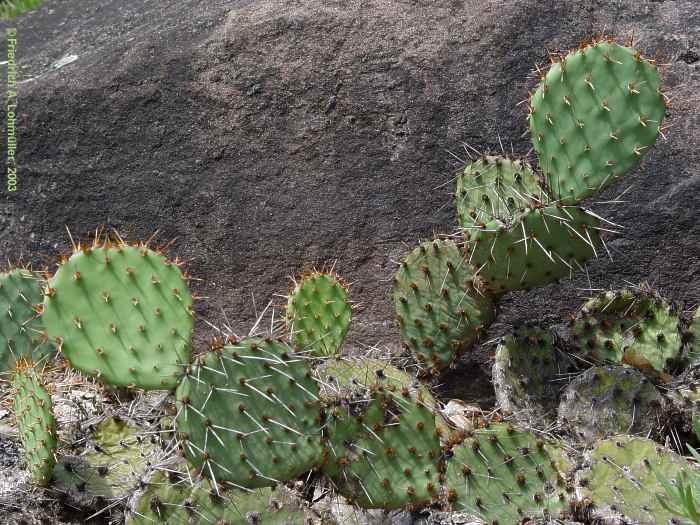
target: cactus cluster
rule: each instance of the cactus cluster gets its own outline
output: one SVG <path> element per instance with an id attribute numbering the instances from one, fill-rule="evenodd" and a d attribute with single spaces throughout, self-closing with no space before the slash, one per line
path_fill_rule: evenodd
<path id="1" fill-rule="evenodd" d="M 444 419 L 436 385 L 443 369 L 456 365 L 461 355 L 475 347 L 496 317 L 496 307 L 504 294 L 550 283 L 581 269 L 605 247 L 606 221 L 580 202 L 630 171 L 655 141 L 666 105 L 654 64 L 629 47 L 598 39 L 554 60 L 530 98 L 529 125 L 539 164 L 489 155 L 468 164 L 457 179 L 455 206 L 460 228 L 452 237 L 425 241 L 409 253 L 394 276 L 392 296 L 403 345 L 415 374 L 380 360 L 342 355 L 352 313 L 348 286 L 332 272 L 302 274 L 288 294 L 283 336 L 214 339 L 207 351 L 193 353 L 193 314 L 187 274 L 156 249 L 117 240 L 75 246 L 44 286 L 43 304 L 39 279 L 22 269 L 0 275 L 0 334 L 4 337 L 0 366 L 12 368 L 19 356 L 38 360 L 55 342 L 69 366 L 111 389 L 105 395 L 143 395 L 143 390 L 163 390 L 161 401 L 148 412 L 152 421 L 171 420 L 171 428 L 143 433 L 118 418 L 102 419 L 89 441 L 94 448 L 72 459 L 65 454 L 54 470 L 57 436 L 49 397 L 37 368 L 21 363 L 15 370 L 14 409 L 31 474 L 38 484 L 47 485 L 55 472 L 55 485 L 121 501 L 128 499 L 127 523 L 304 523 L 309 516 L 299 497 L 311 502 L 330 493 L 364 509 L 459 512 L 495 525 L 566 519 L 598 520 L 610 512 L 641 523 L 667 523 L 676 518 L 655 496 L 662 486 L 654 472 L 673 478 L 694 468 L 685 459 L 649 440 L 621 434 L 642 433 L 658 437 L 668 396 L 697 391 L 692 375 L 671 379 L 694 358 L 700 322 L 686 320 L 680 310 L 648 287 L 605 293 L 588 301 L 568 323 L 552 327 L 526 323 L 499 341 L 492 376 L 499 410 L 468 428 L 456 428 Z M 688 415 L 687 402 L 690 394 L 673 403 Z"/>

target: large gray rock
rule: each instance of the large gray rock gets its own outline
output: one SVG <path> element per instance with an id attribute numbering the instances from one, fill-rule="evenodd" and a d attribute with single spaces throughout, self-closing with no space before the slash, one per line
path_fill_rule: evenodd
<path id="1" fill-rule="evenodd" d="M 83 237 L 102 225 L 128 236 L 147 237 L 157 230 L 160 241 L 176 239 L 171 250 L 188 261 L 192 274 L 200 278 L 198 312 L 216 325 L 228 318 L 233 329 L 244 334 L 273 293 L 286 293 L 289 277 L 310 265 L 337 262 L 336 269 L 353 284 L 351 297 L 362 304 L 350 334 L 349 345 L 399 344 L 389 294 L 395 263 L 420 240 L 454 228 L 451 179 L 466 155 L 463 141 L 480 150 L 529 151 L 523 100 L 535 82 L 530 69 L 547 61 L 547 51 L 572 47 L 598 29 L 637 39 L 643 51 L 657 55 L 675 103 L 667 121 L 674 126 L 638 172 L 600 198 L 608 201 L 630 185 L 623 204 L 597 206 L 598 211 L 627 227 L 626 235 L 607 244 L 615 260 L 594 261 L 586 277 L 505 298 L 502 318 L 488 337 L 498 335 L 514 320 L 554 320 L 573 310 L 590 289 L 649 279 L 673 299 L 700 302 L 700 226 L 697 220 L 699 139 L 697 134 L 699 13 L 695 1 L 608 0 L 366 1 L 306 1 L 49 0 L 43 7 L 16 20 L 20 73 L 19 144 L 20 180 L 17 194 L 1 196 L 0 251 L 4 259 L 30 258 L 40 267 L 69 245 L 65 227 Z M 202 322 L 199 338 L 212 334 Z"/>

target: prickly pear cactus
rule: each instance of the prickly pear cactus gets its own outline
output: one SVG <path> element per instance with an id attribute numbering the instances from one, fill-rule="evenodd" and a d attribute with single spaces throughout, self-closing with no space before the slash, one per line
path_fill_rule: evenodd
<path id="1" fill-rule="evenodd" d="M 466 513 L 488 523 L 509 524 L 521 523 L 528 519 L 545 518 L 557 519 L 563 510 L 568 508 L 567 484 L 565 480 L 565 472 L 571 467 L 559 444 L 542 441 L 532 433 L 518 431 L 509 424 L 499 423 L 477 431 L 460 445 L 453 448 L 447 464 L 446 479 L 447 498 L 452 510 Z"/>
<path id="2" fill-rule="evenodd" d="M 57 437 L 51 399 L 44 387 L 41 371 L 24 362 L 20 362 L 14 379 L 13 386 L 16 391 L 13 403 L 13 408 L 19 435 L 25 454 L 29 471 L 33 480 L 37 485 L 44 486 L 50 482 L 55 461 L 55 450 L 57 446 Z"/>
<path id="3" fill-rule="evenodd" d="M 155 440 L 156 434 L 135 427 L 122 420 L 111 418 L 107 418 L 96 426 L 89 439 L 93 446 L 93 450 L 79 456 L 63 456 L 54 468 L 54 488 L 64 493 L 83 493 L 88 499 L 97 497 L 110 498 L 121 498 L 134 490 L 151 465 L 156 465 L 165 454 Z"/>
<path id="4" fill-rule="evenodd" d="M 596 516 L 609 518 L 613 515 L 621 515 L 627 522 L 649 524 L 675 523 L 671 514 L 664 509 L 657 498 L 657 493 L 665 493 L 650 465 L 652 465 L 668 479 L 676 479 L 682 470 L 690 467 L 684 458 L 648 439 L 626 436 L 616 436 L 599 442 L 593 450 L 587 454 L 586 461 L 588 468 L 577 473 L 577 495 L 581 498 L 590 498 L 594 505 Z"/>
<path id="5" fill-rule="evenodd" d="M 468 261 L 477 268 L 488 290 L 494 294 L 501 294 L 511 290 L 528 289 L 568 276 L 582 268 L 587 259 L 597 256 L 597 247 L 601 243 L 599 233 L 599 220 L 582 208 L 550 206 L 531 210 L 513 221 L 493 220 L 468 231 Z"/>
<path id="6" fill-rule="evenodd" d="M 364 508 L 395 509 L 405 507 L 416 509 L 427 505 L 438 496 L 442 466 L 439 433 L 435 423 L 435 416 L 422 400 L 420 393 L 414 397 L 407 388 L 399 389 L 390 384 L 385 387 L 380 385 L 372 388 L 372 397 L 369 403 L 330 408 L 326 428 L 329 435 L 327 443 L 327 459 L 321 471 L 333 480 L 340 492 L 354 504 Z"/>
<path id="7" fill-rule="evenodd" d="M 503 220 L 512 219 L 526 212 L 533 203 L 546 202 L 547 198 L 540 187 L 536 176 L 527 162 L 496 156 L 485 156 L 466 166 L 463 173 L 458 176 L 456 184 L 455 205 L 459 225 L 463 228 L 468 228 L 497 219 Z"/>
<path id="8" fill-rule="evenodd" d="M 492 370 L 492 378 L 496 395 L 497 406 L 503 411 L 525 426 L 540 426 L 543 421 L 549 424 L 555 421 L 562 382 L 576 370 L 576 364 L 562 349 L 557 337 L 550 330 L 534 325 L 527 324 L 517 328 L 498 345 Z"/>
<path id="9" fill-rule="evenodd" d="M 291 333 L 296 352 L 306 352 L 311 355 L 323 357 L 337 354 L 344 340 L 351 321 L 352 310 L 347 298 L 347 286 L 336 276 L 329 273 L 314 272 L 302 277 L 290 293 L 288 299 L 286 322 Z"/>
<path id="10" fill-rule="evenodd" d="M 193 319 L 191 311 L 192 301 L 185 278 L 175 262 L 168 262 L 164 256 L 142 245 L 107 244 L 78 249 L 61 266 L 49 282 L 42 319 L 51 338 L 59 342 L 61 351 L 73 367 L 110 385 L 135 387 L 145 389 L 167 389 L 175 387 L 190 356 Z"/>
<path id="11" fill-rule="evenodd" d="M 316 374 L 320 379 L 320 390 L 324 399 L 333 401 L 352 397 L 356 395 L 365 398 L 374 385 L 397 390 L 407 389 L 413 395 L 420 393 L 422 401 L 431 408 L 435 406 L 435 401 L 428 387 L 419 381 L 415 376 L 384 361 L 376 359 L 366 358 L 357 359 L 353 358 L 328 359 L 316 369 Z"/>
<path id="12" fill-rule="evenodd" d="M 434 240 L 420 244 L 403 262 L 394 279 L 393 299 L 403 342 L 415 355 L 418 361 L 426 363 L 435 370 L 443 368 L 456 361 L 459 356 L 476 342 L 481 332 L 493 321 L 495 313 L 491 299 L 480 291 L 480 282 L 473 272 L 473 268 L 465 261 L 458 246 L 451 240 Z"/>
<path id="13" fill-rule="evenodd" d="M 306 523 L 305 513 L 301 507 L 283 487 L 276 489 L 265 488 L 252 491 L 226 490 L 222 488 L 213 488 L 207 480 L 196 479 L 192 480 L 182 469 L 175 470 L 170 468 L 168 474 L 162 471 L 157 472 L 148 483 L 145 489 L 136 493 L 131 502 L 126 523 L 130 525 L 148 525 L 157 524 L 188 525 L 195 523 L 257 525 L 286 525 Z"/>
<path id="14" fill-rule="evenodd" d="M 36 362 L 54 353 L 54 345 L 47 340 L 42 323 L 35 309 L 43 301 L 42 290 L 42 279 L 36 274 L 25 268 L 17 268 L 4 272 L 0 272 L 0 372 L 12 369 L 21 357 Z"/>
<path id="15" fill-rule="evenodd" d="M 295 355 L 290 347 L 282 342 L 270 339 L 248 339 L 236 344 L 214 347 L 211 352 L 199 358 L 185 376 L 176 391 L 178 411 L 176 426 L 187 460 L 205 476 L 217 483 L 226 482 L 231 486 L 253 488 L 273 485 L 293 478 L 320 465 L 323 459 L 321 436 L 321 411 L 318 385 L 311 376 L 308 360 L 301 355 Z"/>
<path id="16" fill-rule="evenodd" d="M 665 111 L 665 102 L 655 61 L 644 59 L 636 49 L 608 41 L 594 41 L 562 57 L 557 57 L 547 71 L 541 74 L 539 86 L 530 99 L 529 122 L 533 145 L 552 196 L 567 204 L 572 204 L 590 196 L 614 182 L 635 167 L 656 141 Z"/>
<path id="17" fill-rule="evenodd" d="M 590 445 L 600 439 L 623 433 L 643 435 L 656 435 L 666 412 L 664 398 L 652 383 L 640 372 L 632 368 L 620 366 L 600 366 L 591 368 L 570 382 L 563 394 L 558 413 L 560 426 L 582 441 Z"/>
<path id="18" fill-rule="evenodd" d="M 685 324 L 679 317 L 677 307 L 643 284 L 639 288 L 605 292 L 585 303 L 581 309 L 576 319 L 571 321 L 571 345 L 582 352 L 594 359 L 627 364 L 663 381 L 668 381 L 675 370 L 681 366 L 684 356 Z"/>

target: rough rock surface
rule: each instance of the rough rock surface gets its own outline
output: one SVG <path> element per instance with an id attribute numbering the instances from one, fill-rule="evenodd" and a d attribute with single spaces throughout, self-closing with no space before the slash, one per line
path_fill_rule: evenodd
<path id="1" fill-rule="evenodd" d="M 692 1 L 585 0 L 393 1 L 190 1 L 55 0 L 13 22 L 19 33 L 19 192 L 1 199 L 0 251 L 5 259 L 31 258 L 38 266 L 69 245 L 65 227 L 84 237 L 103 224 L 130 236 L 176 239 L 172 250 L 189 261 L 191 273 L 201 279 L 199 313 L 213 323 L 224 323 L 224 312 L 236 332 L 247 332 L 259 310 L 277 293 L 287 292 L 288 278 L 308 265 L 330 263 L 353 284 L 352 299 L 363 304 L 351 332 L 350 345 L 398 344 L 389 292 L 394 263 L 421 239 L 454 228 L 450 182 L 459 164 L 452 154 L 465 158 L 462 141 L 480 150 L 500 150 L 499 141 L 519 154 L 531 148 L 525 132 L 525 105 L 517 105 L 535 85 L 530 70 L 548 59 L 545 50 L 568 49 L 597 30 L 636 39 L 644 51 L 657 56 L 675 103 L 667 121 L 674 126 L 638 172 L 600 198 L 607 201 L 631 185 L 624 203 L 596 208 L 628 228 L 624 236 L 608 244 L 615 262 L 605 259 L 590 264 L 590 286 L 585 276 L 526 294 L 513 294 L 504 302 L 502 322 L 558 317 L 574 308 L 587 289 L 648 279 L 673 298 L 695 304 L 700 300 L 700 228 L 694 216 L 700 184 L 697 137 L 699 12 Z M 75 60 L 57 69 L 57 62 L 73 54 Z"/>

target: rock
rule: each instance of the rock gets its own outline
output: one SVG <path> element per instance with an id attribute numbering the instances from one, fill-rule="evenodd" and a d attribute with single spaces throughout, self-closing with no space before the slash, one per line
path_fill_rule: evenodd
<path id="1" fill-rule="evenodd" d="M 420 3 L 380 0 L 359 4 L 338 1 L 196 2 L 192 0 L 136 1 L 71 0 L 47 4 L 13 22 L 20 34 L 19 185 L 16 194 L 3 194 L 0 215 L 0 251 L 12 260 L 23 256 L 40 266 L 69 245 L 64 226 L 83 239 L 100 226 L 118 229 L 123 235 L 147 238 L 158 229 L 161 242 L 177 239 L 172 248 L 203 281 L 195 286 L 207 300 L 198 302 L 198 313 L 213 324 L 224 324 L 223 310 L 237 332 L 246 333 L 271 294 L 285 291 L 288 277 L 308 265 L 336 261 L 336 271 L 358 286 L 353 299 L 363 304 L 351 328 L 349 347 L 379 343 L 397 346 L 397 330 L 386 326 L 395 314 L 387 297 L 395 264 L 421 239 L 454 229 L 450 179 L 460 164 L 447 150 L 464 159 L 463 141 L 480 150 L 500 150 L 500 143 L 522 155 L 531 148 L 525 126 L 527 91 L 536 85 L 529 74 L 535 63 L 547 63 L 547 51 L 575 47 L 596 28 L 613 28 L 620 37 L 635 35 L 645 53 L 656 55 L 675 103 L 668 120 L 673 126 L 635 175 L 594 200 L 610 200 L 626 188 L 625 203 L 596 208 L 603 216 L 628 227 L 625 236 L 608 244 L 614 259 L 594 261 L 572 281 L 504 298 L 502 322 L 562 317 L 580 302 L 581 288 L 602 287 L 650 278 L 672 298 L 700 303 L 700 229 L 694 211 L 700 180 L 695 174 L 700 141 L 692 115 L 700 85 L 688 44 L 700 38 L 695 1 L 548 2 L 544 0 L 487 0 L 475 6 L 459 0 Z M 213 333 L 203 322 L 198 331 L 202 340 Z M 57 69 L 51 65 L 68 56 L 77 58 Z"/>

